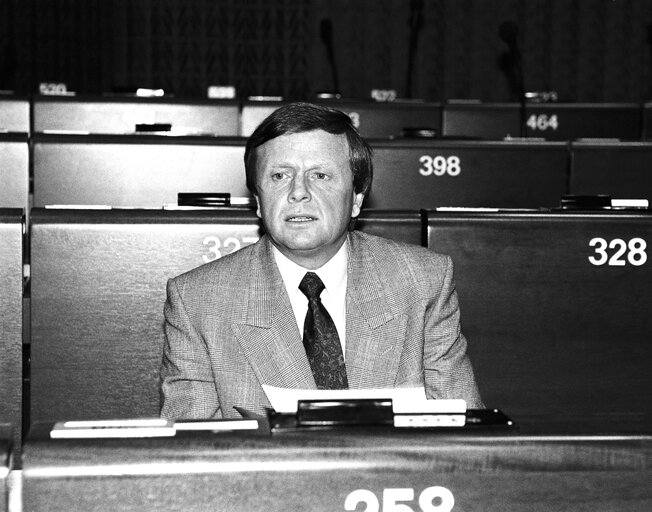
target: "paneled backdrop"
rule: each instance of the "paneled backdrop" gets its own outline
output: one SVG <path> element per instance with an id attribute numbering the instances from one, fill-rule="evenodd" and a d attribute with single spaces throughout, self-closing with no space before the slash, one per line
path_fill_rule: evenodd
<path id="1" fill-rule="evenodd" d="M 182 97 L 203 97 L 209 84 L 234 84 L 240 97 L 251 95 L 282 95 L 288 98 L 311 97 L 315 92 L 335 88 L 326 42 L 330 33 L 340 92 L 349 97 L 367 97 L 372 88 L 396 89 L 400 95 L 437 101 L 457 98 L 502 101 L 513 99 L 514 91 L 501 64 L 509 47 L 499 36 L 499 26 L 507 26 L 521 55 L 526 90 L 556 90 L 562 99 L 573 101 L 641 101 L 652 98 L 652 0 L 163 0 L 0 0 L 0 88 L 23 93 L 36 92 L 39 81 L 64 82 L 78 93 L 100 93 L 127 86 L 162 87 Z M 412 34 L 414 53 L 409 51 Z"/>

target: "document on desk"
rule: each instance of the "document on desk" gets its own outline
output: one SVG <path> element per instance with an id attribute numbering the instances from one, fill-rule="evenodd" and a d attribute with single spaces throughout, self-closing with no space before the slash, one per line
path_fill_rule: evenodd
<path id="1" fill-rule="evenodd" d="M 466 414 L 466 402 L 462 399 L 427 399 L 424 387 L 369 389 L 326 390 L 290 389 L 271 386 L 263 384 L 263 389 L 273 408 L 279 414 L 296 414 L 299 400 L 349 400 L 372 399 L 391 399 L 394 414 Z"/>

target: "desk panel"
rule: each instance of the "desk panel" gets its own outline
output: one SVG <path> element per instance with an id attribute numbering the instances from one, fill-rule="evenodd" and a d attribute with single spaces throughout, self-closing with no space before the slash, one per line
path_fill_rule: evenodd
<path id="1" fill-rule="evenodd" d="M 147 440 L 47 440 L 47 430 L 34 431 L 27 443 L 24 464 L 23 502 L 26 510 L 55 512 L 76 509 L 100 511 L 146 511 L 173 510 L 200 511 L 282 511 L 385 510 L 446 511 L 454 510 L 475 511 L 647 511 L 652 505 L 652 490 L 648 484 L 652 475 L 652 439 L 648 436 L 570 436 L 448 435 L 429 432 L 346 431 L 301 433 L 267 437 L 249 437 L 231 434 Z"/>
<path id="2" fill-rule="evenodd" d="M 445 206 L 521 208 L 559 205 L 560 196 L 567 191 L 568 152 L 566 143 L 526 142 L 427 141 L 406 140 L 381 141 L 371 141 L 374 152 L 374 182 L 366 204 L 371 208 L 388 209 L 417 208 L 432 208 Z"/>
<path id="3" fill-rule="evenodd" d="M 542 138 L 553 141 L 563 141 L 584 138 L 612 138 L 630 140 L 640 140 L 642 133 L 642 110 L 640 104 L 596 103 L 547 103 L 543 104 L 529 103 L 526 106 L 524 136 Z M 521 133 L 521 107 L 517 104 L 479 104 L 448 104 L 443 107 L 443 134 L 450 136 L 472 136 L 497 140 L 507 137 L 519 137 Z"/>
<path id="4" fill-rule="evenodd" d="M 31 415 L 34 420 L 157 416 L 159 411 L 158 371 L 162 352 L 163 309 L 167 279 L 256 241 L 259 236 L 258 221 L 253 211 L 234 209 L 199 211 L 64 211 L 33 209 L 32 214 L 31 245 L 31 357 Z"/>
<path id="5" fill-rule="evenodd" d="M 417 210 L 375 210 L 363 209 L 355 224 L 355 229 L 368 233 L 399 241 L 418 245 L 422 245 L 422 225 L 420 212 Z"/>
<path id="6" fill-rule="evenodd" d="M 476 137 L 489 140 L 502 140 L 508 137 L 520 137 L 520 108 L 518 104 L 451 103 L 443 105 L 442 112 L 442 132 L 444 136 L 453 137 Z"/>
<path id="7" fill-rule="evenodd" d="M 28 206 L 29 188 L 29 149 L 27 135 L 14 135 L 0 134 L 0 208 L 18 208 L 27 210 Z"/>
<path id="8" fill-rule="evenodd" d="M 210 100 L 179 100 L 167 98 L 145 98 L 112 96 L 108 97 L 74 97 L 36 96 L 33 101 L 33 121 L 35 133 L 58 131 L 69 132 L 86 132 L 90 134 L 132 134 L 137 131 L 136 125 L 170 124 L 172 134 L 191 135 L 238 136 L 239 106 L 238 101 Z"/>
<path id="9" fill-rule="evenodd" d="M 13 133 L 21 133 L 26 134 L 30 133 L 30 106 L 28 98 L 24 98 L 12 96 L 0 96 L 0 133 L 6 132 Z"/>
<path id="10" fill-rule="evenodd" d="M 347 113 L 352 119 L 354 125 L 362 136 L 366 138 L 384 138 L 401 136 L 403 128 L 429 128 L 435 130 L 441 130 L 441 105 L 437 103 L 409 102 L 390 102 L 382 103 L 367 101 L 330 100 L 314 102 Z M 264 119 L 284 103 L 278 102 L 244 102 L 242 111 L 241 134 L 247 138 Z"/>
<path id="11" fill-rule="evenodd" d="M 647 142 L 631 143 L 573 143 L 571 147 L 571 157 L 570 192 L 574 194 L 607 194 L 615 198 L 646 198 L 652 200 L 652 143 Z"/>
<path id="12" fill-rule="evenodd" d="M 170 210 L 148 211 L 136 210 L 80 211 L 48 210 L 37 208 L 31 211 L 31 414 L 33 420 L 102 418 L 159 415 L 158 375 L 163 339 L 163 308 L 167 279 L 254 242 L 260 235 L 259 222 L 253 210 L 231 209 L 174 211 Z M 361 230 L 419 244 L 421 239 L 421 225 L 418 211 L 404 212 L 363 212 L 359 224 Z"/>
<path id="13" fill-rule="evenodd" d="M 428 247 L 453 257 L 462 316 L 462 328 L 469 341 L 469 352 L 484 401 L 490 407 L 500 407 L 518 422 L 521 416 L 539 414 L 551 419 L 562 419 L 569 415 L 607 418 L 617 415 L 627 421 L 652 413 L 652 401 L 643 398 L 652 387 L 652 374 L 647 370 L 652 357 L 652 346 L 649 342 L 652 331 L 652 266 L 648 257 L 652 234 L 652 216 L 640 214 L 533 213 L 457 214 L 431 212 L 427 215 Z"/>
<path id="14" fill-rule="evenodd" d="M 10 424 L 14 430 L 14 445 L 19 448 L 22 431 L 22 375 L 23 313 L 23 223 L 22 210 L 0 208 L 0 280 L 1 286 L 0 301 L 0 423 Z"/>
<path id="15" fill-rule="evenodd" d="M 101 205 L 128 207 L 160 208 L 165 204 L 176 204 L 178 192 L 230 193 L 234 197 L 250 197 L 246 184 L 244 169 L 244 139 L 222 139 L 198 137 L 131 136 L 53 136 L 41 135 L 33 137 L 34 207 L 56 204 Z"/>

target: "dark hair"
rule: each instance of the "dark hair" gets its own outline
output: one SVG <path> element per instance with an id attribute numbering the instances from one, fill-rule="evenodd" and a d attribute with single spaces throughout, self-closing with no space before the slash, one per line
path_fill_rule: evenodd
<path id="1" fill-rule="evenodd" d="M 332 134 L 346 134 L 349 147 L 349 162 L 353 174 L 354 192 L 359 193 L 367 193 L 371 185 L 373 173 L 372 152 L 370 147 L 353 126 L 351 119 L 347 114 L 331 108 L 304 102 L 297 102 L 287 104 L 279 108 L 262 121 L 249 138 L 247 142 L 244 157 L 247 187 L 252 194 L 256 194 L 256 149 L 268 141 L 285 134 L 299 133 L 315 130 L 323 130 Z"/>

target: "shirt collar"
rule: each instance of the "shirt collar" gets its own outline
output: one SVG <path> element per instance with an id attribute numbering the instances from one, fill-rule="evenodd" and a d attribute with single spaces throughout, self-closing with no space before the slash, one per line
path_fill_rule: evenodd
<path id="1" fill-rule="evenodd" d="M 301 281 L 307 272 L 311 271 L 316 273 L 320 278 L 324 284 L 326 291 L 331 293 L 346 286 L 347 274 L 348 250 L 347 251 L 348 240 L 346 240 L 335 255 L 321 267 L 315 270 L 309 270 L 297 264 L 282 254 L 278 248 L 272 244 L 273 252 L 277 266 L 289 293 L 297 290 Z"/>

